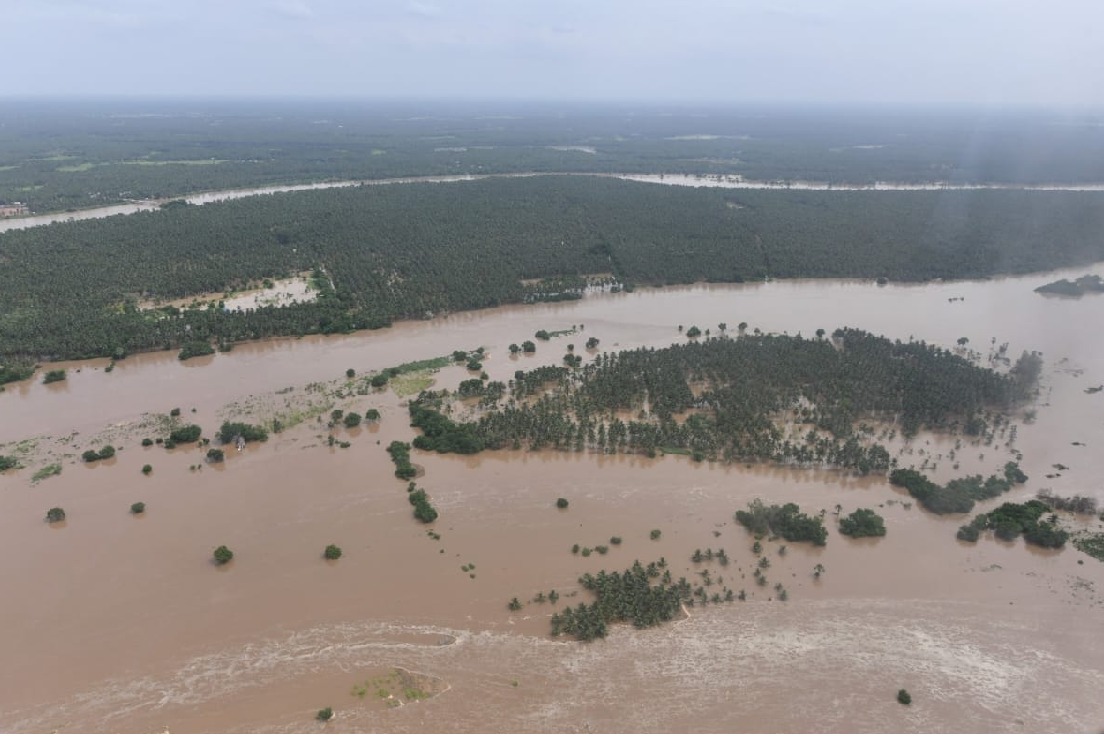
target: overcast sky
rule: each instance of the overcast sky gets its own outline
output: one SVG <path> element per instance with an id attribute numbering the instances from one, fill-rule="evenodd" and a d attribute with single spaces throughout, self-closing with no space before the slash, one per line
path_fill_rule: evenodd
<path id="1" fill-rule="evenodd" d="M 287 96 L 739 102 L 745 101 L 960 102 L 1104 106 L 1104 0 L 125 0 L 0 0 L 0 95 L 150 95 Z"/>

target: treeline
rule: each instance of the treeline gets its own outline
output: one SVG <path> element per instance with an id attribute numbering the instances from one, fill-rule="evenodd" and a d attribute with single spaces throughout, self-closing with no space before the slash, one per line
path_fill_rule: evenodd
<path id="1" fill-rule="evenodd" d="M 896 110 L 823 109 L 815 112 L 763 107 L 732 109 L 684 110 L 585 106 L 357 105 L 265 103 L 205 103 L 202 115 L 187 103 L 8 102 L 0 113 L 0 202 L 22 201 L 41 212 L 116 202 L 126 198 L 177 197 L 198 191 L 306 181 L 498 172 L 609 172 L 735 174 L 752 179 L 872 183 L 876 181 L 1029 182 L 1099 182 L 1104 180 L 1104 136 L 1090 118 L 1083 126 L 1040 113 L 986 116 L 982 125 L 971 111 L 911 114 Z"/>
<path id="2" fill-rule="evenodd" d="M 7 367 L 43 359 L 109 356 L 202 343 L 223 345 L 267 336 L 341 332 L 385 326 L 394 320 L 521 302 L 534 293 L 523 280 L 580 278 L 583 274 L 608 273 L 625 286 L 709 281 L 732 282 L 788 277 L 882 277 L 904 280 L 979 277 L 1104 260 L 1104 194 L 1097 192 L 820 192 L 693 189 L 588 177 L 564 176 L 297 192 L 0 233 L 0 363 Z M 320 290 L 314 302 L 229 312 L 216 308 L 142 311 L 140 301 L 222 293 L 247 283 L 314 270 Z"/>
<path id="3" fill-rule="evenodd" d="M 974 365 L 948 351 L 918 342 L 896 342 L 855 329 L 842 329 L 830 340 L 786 336 L 748 335 L 679 344 L 666 348 L 604 353 L 574 372 L 538 370 L 514 378 L 511 396 L 460 430 L 490 448 L 522 447 L 655 454 L 664 451 L 687 451 L 696 458 L 730 461 L 755 460 L 842 467 L 861 473 L 888 470 L 892 464 L 889 452 L 858 427 L 870 418 L 896 423 L 909 435 L 923 428 L 964 433 L 979 424 L 979 417 L 1007 409 L 1033 392 L 1035 372 L 1022 367 L 1004 375 Z M 411 405 L 411 412 L 437 411 L 446 400 L 441 394 L 426 394 Z M 809 427 L 787 435 L 778 427 L 784 421 Z M 433 422 L 456 426 L 443 415 Z M 622 420 L 624 413 L 636 414 L 637 419 Z"/>
<path id="4" fill-rule="evenodd" d="M 1031 500 L 1025 503 L 1006 503 L 987 514 L 980 514 L 957 531 L 957 539 L 976 543 L 982 531 L 992 530 L 997 538 L 1006 541 L 1011 541 L 1022 535 L 1027 543 L 1042 547 L 1055 549 L 1063 547 L 1069 538 L 1069 534 L 1058 527 L 1056 516 L 1044 522 L 1040 517 L 1051 511 L 1051 507 L 1038 500 Z"/>
<path id="5" fill-rule="evenodd" d="M 1025 483 L 1028 479 L 1016 462 L 1009 461 L 1005 466 L 1001 475 L 993 474 L 983 480 L 981 474 L 952 480 L 942 486 L 933 482 L 925 475 L 913 469 L 896 469 L 889 474 L 890 484 L 905 488 L 912 497 L 917 499 L 924 508 L 936 514 L 967 513 L 972 510 L 975 502 L 997 497 L 1011 489 L 1013 485 Z"/>
<path id="6" fill-rule="evenodd" d="M 735 520 L 757 536 L 779 536 L 790 542 L 810 542 L 817 546 L 826 545 L 827 531 L 820 517 L 803 514 L 797 504 L 789 503 L 782 505 L 767 505 L 759 498 L 749 503 L 747 510 L 740 510 L 735 513 Z"/>

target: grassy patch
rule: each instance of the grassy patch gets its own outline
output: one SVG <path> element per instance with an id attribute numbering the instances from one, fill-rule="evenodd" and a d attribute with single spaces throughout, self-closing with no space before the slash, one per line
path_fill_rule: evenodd
<path id="1" fill-rule="evenodd" d="M 435 380 L 429 371 L 418 371 L 420 372 L 411 373 L 398 376 L 390 381 L 390 385 L 398 397 L 404 397 L 419 394 L 433 385 Z"/>
<path id="2" fill-rule="evenodd" d="M 1080 551 L 1097 559 L 1104 562 L 1104 533 L 1100 532 L 1093 533 L 1085 532 L 1075 535 L 1072 541 L 1074 546 Z"/>
<path id="3" fill-rule="evenodd" d="M 56 463 L 54 464 L 48 465 L 35 472 L 32 478 L 32 482 L 38 482 L 54 475 L 59 475 L 62 471 L 62 466 Z"/>

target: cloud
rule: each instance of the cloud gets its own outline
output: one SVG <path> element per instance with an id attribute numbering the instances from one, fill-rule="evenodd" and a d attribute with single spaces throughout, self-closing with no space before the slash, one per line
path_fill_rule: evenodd
<path id="1" fill-rule="evenodd" d="M 314 17 L 313 9 L 309 6 L 305 0 L 278 0 L 273 7 L 277 13 L 288 18 L 303 19 Z"/>
<path id="2" fill-rule="evenodd" d="M 422 0 L 412 0 L 407 4 L 407 9 L 410 14 L 425 18 L 436 18 L 440 16 L 441 12 L 439 7 L 431 3 L 425 2 Z"/>

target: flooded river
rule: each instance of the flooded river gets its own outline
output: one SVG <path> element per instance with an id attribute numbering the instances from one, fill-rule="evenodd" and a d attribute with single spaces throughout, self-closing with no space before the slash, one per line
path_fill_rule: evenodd
<path id="1" fill-rule="evenodd" d="M 810 181 L 766 181 L 748 180 L 738 175 L 623 174 L 619 173 L 604 174 L 588 172 L 543 172 L 537 173 L 454 175 L 355 180 L 344 180 L 211 191 L 179 197 L 190 204 L 199 205 L 276 193 L 365 186 L 379 186 L 416 183 L 454 183 L 496 178 L 524 178 L 538 176 L 599 176 L 641 182 L 680 186 L 764 190 L 869 191 L 928 191 L 1006 189 L 1041 191 L 1104 191 L 1104 183 L 1019 185 L 1015 184 L 955 184 L 944 182 L 905 183 L 891 182 L 877 182 L 873 184 L 845 184 Z M 96 219 L 157 209 L 172 198 L 157 200 L 139 200 L 121 204 L 64 212 L 0 219 L 0 233 L 61 222 Z"/>
<path id="2" fill-rule="evenodd" d="M 852 281 L 803 281 L 682 287 L 590 296 L 581 301 L 463 313 L 356 335 L 265 341 L 181 364 L 172 352 L 132 356 L 106 372 L 106 361 L 67 363 L 68 381 L 43 386 L 40 376 L 0 392 L 0 455 L 21 446 L 29 467 L 0 475 L 0 590 L 0 731 L 321 731 L 316 710 L 332 706 L 341 731 L 1095 731 L 1104 726 L 1104 565 L 1070 547 L 1058 553 L 987 539 L 970 546 L 953 538 L 961 519 L 927 514 L 880 478 L 859 479 L 821 470 L 693 464 L 688 458 L 506 452 L 459 457 L 412 453 L 440 516 L 432 538 L 414 518 L 384 447 L 394 439 L 411 439 L 402 398 L 390 390 L 336 400 L 339 409 L 382 411 L 380 424 L 333 433 L 350 447 L 330 446 L 327 427 L 314 417 L 215 466 L 203 463 L 204 449 L 141 447 L 143 415 L 179 407 L 210 435 L 222 419 L 260 415 L 319 394 L 316 385 L 398 364 L 483 345 L 490 377 L 506 380 L 518 369 L 559 362 L 567 346 L 598 337 L 603 351 L 683 341 L 678 325 L 810 334 L 843 326 L 953 346 L 961 336 L 984 357 L 1005 343 L 1013 361 L 1024 350 L 1041 350 L 1047 365 L 1033 421 L 1017 416 L 1017 441 L 963 451 L 958 471 L 940 457 L 952 443 L 923 435 L 905 447 L 904 464 L 930 457 L 940 479 L 997 469 L 1018 450 L 1031 481 L 1001 500 L 1024 500 L 1043 488 L 1104 498 L 1104 393 L 1085 393 L 1104 382 L 1104 345 L 1093 329 L 1104 322 L 1104 298 L 1045 298 L 1031 289 L 1075 270 L 1039 276 L 910 286 Z M 617 625 L 606 640 L 584 644 L 548 638 L 549 603 L 528 602 L 539 592 L 559 591 L 560 607 L 588 600 L 576 577 L 664 556 L 676 577 L 709 571 L 748 600 L 691 609 L 687 618 L 650 631 Z M 755 497 L 828 511 L 828 546 L 766 544 L 769 587 L 754 584 L 752 540 L 731 515 Z M 836 533 L 833 512 L 872 506 L 886 518 L 887 538 L 854 542 Z M 575 325 L 579 332 L 539 344 L 535 356 L 510 357 L 507 345 Z M 396 668 L 424 679 L 426 691 L 389 691 L 379 682 Z M 122 449 L 113 460 L 85 466 L 78 454 L 108 441 Z M 725 547 L 732 564 L 693 564 L 690 554 Z M 624 539 L 605 555 L 572 555 L 570 546 L 607 544 L 612 535 Z M 453 387 L 469 373 L 457 366 L 437 373 L 438 386 Z M 221 543 L 235 550 L 234 562 L 217 569 L 210 554 Z M 61 464 L 61 474 L 33 483 L 32 474 L 50 461 Z M 51 506 L 66 508 L 64 529 L 41 521 Z M 321 558 L 330 542 L 345 550 L 336 563 Z M 901 687 L 914 697 L 908 708 L 894 700 Z M 528 603 L 515 613 L 505 607 L 513 595 Z M 141 518 L 127 512 L 136 500 L 148 504 Z"/>

